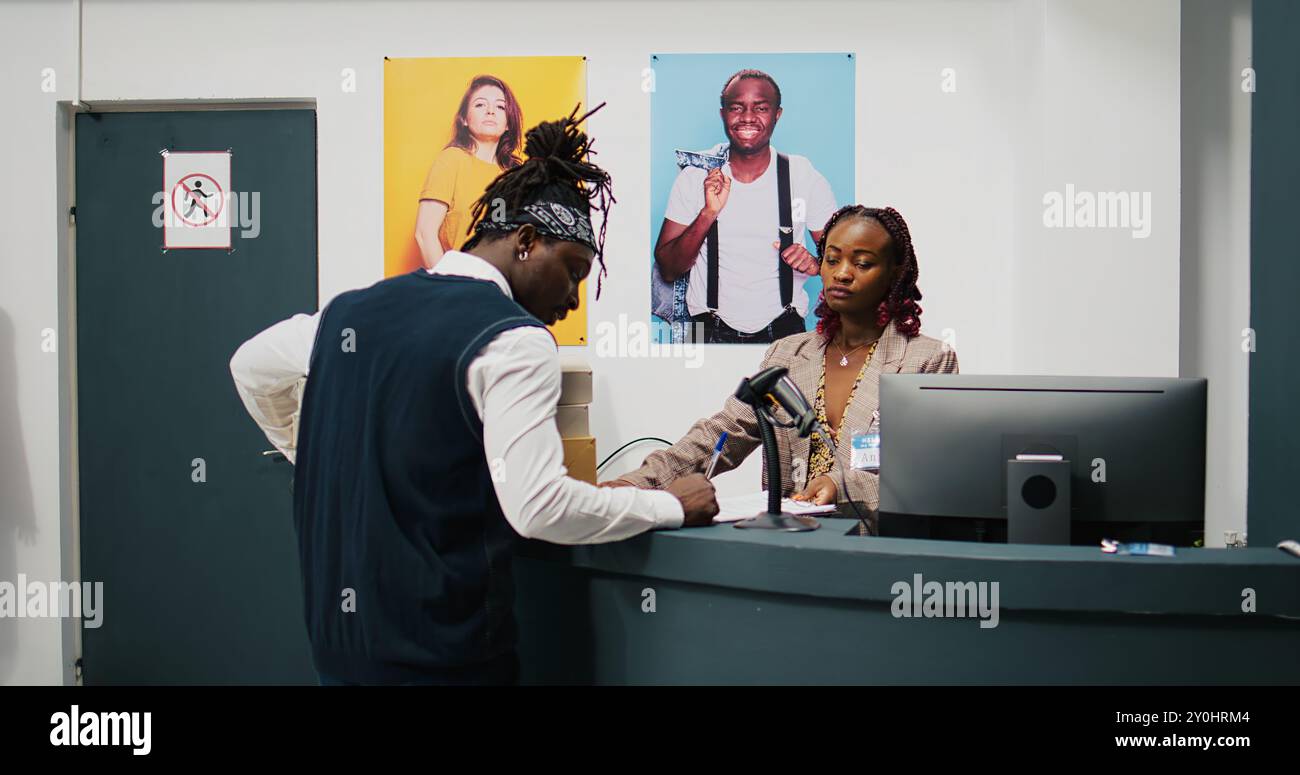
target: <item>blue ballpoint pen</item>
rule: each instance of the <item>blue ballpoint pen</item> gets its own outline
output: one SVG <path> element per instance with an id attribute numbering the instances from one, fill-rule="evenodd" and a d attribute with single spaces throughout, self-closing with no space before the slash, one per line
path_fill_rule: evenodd
<path id="1" fill-rule="evenodd" d="M 705 474 L 706 478 L 712 478 L 716 465 L 721 455 L 721 452 L 728 437 L 728 433 L 724 431 L 717 442 L 712 455 Z"/>

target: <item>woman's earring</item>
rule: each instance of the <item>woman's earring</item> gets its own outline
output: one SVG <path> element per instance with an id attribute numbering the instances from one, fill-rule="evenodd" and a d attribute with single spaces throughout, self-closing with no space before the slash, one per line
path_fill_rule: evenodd
<path id="1" fill-rule="evenodd" d="M 518 255 L 518 260 L 523 261 L 528 260 L 528 251 L 523 249 Z"/>

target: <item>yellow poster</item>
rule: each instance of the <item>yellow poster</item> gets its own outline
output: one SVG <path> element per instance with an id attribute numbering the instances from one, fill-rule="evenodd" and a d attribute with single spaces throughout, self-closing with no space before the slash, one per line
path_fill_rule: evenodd
<path id="1" fill-rule="evenodd" d="M 384 60 L 385 278 L 434 264 L 444 250 L 457 249 L 467 240 L 473 205 L 497 174 L 523 161 L 523 133 L 540 122 L 568 116 L 577 104 L 586 104 L 585 57 L 413 58 Z M 579 288 L 580 308 L 549 328 L 562 346 L 587 344 L 586 283 Z"/>

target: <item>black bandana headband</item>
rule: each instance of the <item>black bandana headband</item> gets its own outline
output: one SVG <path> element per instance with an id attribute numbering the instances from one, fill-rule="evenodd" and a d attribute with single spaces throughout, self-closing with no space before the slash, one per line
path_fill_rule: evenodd
<path id="1" fill-rule="evenodd" d="M 525 224 L 531 224 L 539 234 L 560 240 L 581 243 L 596 253 L 600 253 L 592 231 L 589 215 L 576 208 L 554 201 L 542 201 L 526 205 L 520 210 L 500 221 L 485 217 L 476 224 L 475 231 L 481 233 L 485 231 L 506 232 L 512 231 Z"/>

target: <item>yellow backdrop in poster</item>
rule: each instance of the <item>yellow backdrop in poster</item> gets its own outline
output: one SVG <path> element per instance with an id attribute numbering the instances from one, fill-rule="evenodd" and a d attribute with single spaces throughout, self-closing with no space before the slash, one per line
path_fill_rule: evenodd
<path id="1" fill-rule="evenodd" d="M 525 130 L 541 122 L 566 117 L 579 102 L 586 106 L 584 57 L 406 58 L 384 60 L 385 278 L 412 271 L 422 265 L 414 233 L 420 192 L 435 156 L 448 144 L 455 114 L 467 86 L 476 75 L 494 75 L 509 85 L 520 105 Z M 586 282 L 579 288 L 580 308 L 550 328 L 560 345 L 586 345 L 587 321 Z M 517 154 L 523 159 L 522 142 Z"/>

